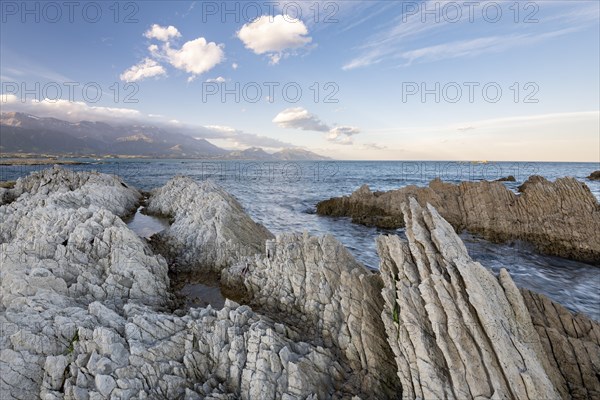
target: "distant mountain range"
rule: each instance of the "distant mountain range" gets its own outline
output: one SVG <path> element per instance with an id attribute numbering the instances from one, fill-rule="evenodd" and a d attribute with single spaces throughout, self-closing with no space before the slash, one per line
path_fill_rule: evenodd
<path id="1" fill-rule="evenodd" d="M 197 139 L 170 128 L 142 125 L 112 125 L 102 122 L 83 121 L 74 123 L 54 118 L 44 118 L 17 112 L 0 113 L 0 152 L 5 153 L 29 153 L 80 156 L 100 156 L 111 155 L 136 157 L 228 159 L 251 160 L 327 160 L 328 158 L 305 150 L 292 148 L 273 153 L 269 153 L 260 148 L 253 147 L 242 151 L 230 151 L 214 145 L 204 139 Z"/>

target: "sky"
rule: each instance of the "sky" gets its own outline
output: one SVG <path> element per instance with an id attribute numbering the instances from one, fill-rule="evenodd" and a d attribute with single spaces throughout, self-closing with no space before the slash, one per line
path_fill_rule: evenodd
<path id="1" fill-rule="evenodd" d="M 20 111 L 75 121 L 84 120 L 168 126 L 228 149 L 243 149 L 257 145 L 271 151 L 294 146 L 338 159 L 375 160 L 461 160 L 600 161 L 600 2 L 596 1 L 456 1 L 307 1 L 289 2 L 156 1 L 120 2 L 1 2 L 0 49 L 0 106 L 3 111 Z"/>

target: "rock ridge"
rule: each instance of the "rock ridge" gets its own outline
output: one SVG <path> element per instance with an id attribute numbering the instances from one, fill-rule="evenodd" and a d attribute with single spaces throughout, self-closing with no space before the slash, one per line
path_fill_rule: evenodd
<path id="1" fill-rule="evenodd" d="M 522 240 L 533 244 L 537 250 L 543 253 L 600 265 L 600 205 L 587 186 L 573 178 L 561 178 L 552 183 L 541 176 L 532 176 L 519 188 L 520 194 L 515 194 L 499 182 L 463 182 L 459 184 L 445 183 L 438 179 L 431 181 L 428 187 L 409 186 L 387 192 L 372 192 L 366 184 L 349 196 L 334 198 L 320 202 L 317 206 L 317 213 L 323 215 L 352 217 L 353 222 L 387 228 L 396 228 L 404 226 L 402 206 L 412 196 L 423 206 L 429 202 L 458 232 L 465 229 L 490 241 L 498 242 Z"/>

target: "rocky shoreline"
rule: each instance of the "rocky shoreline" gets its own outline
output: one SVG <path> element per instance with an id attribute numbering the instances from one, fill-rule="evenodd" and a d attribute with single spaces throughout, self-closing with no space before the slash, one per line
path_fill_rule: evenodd
<path id="1" fill-rule="evenodd" d="M 514 240 L 521 240 L 532 244 L 539 252 L 594 264 L 600 264 L 600 205 L 587 186 L 573 178 L 564 178 L 551 182 L 540 176 L 532 176 L 519 187 L 519 193 L 515 194 L 500 182 L 463 182 L 459 184 L 445 183 L 438 179 L 431 181 L 428 187 L 409 186 L 386 192 L 372 192 L 366 184 L 350 195 L 323 201 L 316 206 L 319 215 L 351 217 L 353 222 L 384 228 L 397 228 L 405 226 L 402 206 L 410 198 L 415 198 L 422 207 L 430 203 L 458 232 L 466 230 L 493 242 L 504 242 Z"/>
<path id="2" fill-rule="evenodd" d="M 0 189 L 1 248 L 0 345 L 0 398 L 29 399 L 175 398 L 196 399 L 271 399 L 552 398 L 600 398 L 600 324 L 580 314 L 573 314 L 541 295 L 517 289 L 506 270 L 495 276 L 470 258 L 454 228 L 463 221 L 459 212 L 453 213 L 455 197 L 426 197 L 418 192 L 397 203 L 399 212 L 391 219 L 406 226 L 406 240 L 394 235 L 379 237 L 380 272 L 372 272 L 359 263 L 334 237 L 292 233 L 275 236 L 248 216 L 237 200 L 211 181 L 199 183 L 179 176 L 149 194 L 147 212 L 169 217 L 172 225 L 148 242 L 131 231 L 121 219 L 137 210 L 143 195 L 115 176 L 53 168 L 19 179 L 13 189 Z M 177 309 L 168 272 L 216 275 L 227 298 L 222 309 L 204 308 Z M 586 200 L 585 191 L 566 181 L 555 184 L 553 193 L 544 182 L 533 180 L 527 188 L 527 205 L 538 203 L 543 191 L 561 200 L 564 193 L 578 194 L 577 201 Z M 590 227 L 576 228 L 580 203 L 562 201 L 561 214 L 573 218 L 561 238 L 575 243 Z M 597 247 L 564 247 L 565 253 L 593 258 Z M 500 191 L 496 185 L 469 189 L 483 196 L 486 189 L 494 199 Z M 593 216 L 579 222 L 594 227 L 597 210 L 584 202 Z M 382 197 L 361 189 L 365 197 Z"/>

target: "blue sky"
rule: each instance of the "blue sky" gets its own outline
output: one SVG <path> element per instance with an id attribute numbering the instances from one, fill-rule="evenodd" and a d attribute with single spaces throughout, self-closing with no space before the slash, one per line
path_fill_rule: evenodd
<path id="1" fill-rule="evenodd" d="M 410 2 L 340 1 L 274 2 L 274 10 L 265 2 L 226 2 L 231 12 L 226 15 L 222 2 L 177 2 L 145 1 L 119 3 L 117 16 L 113 2 L 78 3 L 69 22 L 69 10 L 59 3 L 61 15 L 41 2 L 13 2 L 2 2 L 0 77 L 2 81 L 2 111 L 18 110 L 61 118 L 102 120 L 114 123 L 136 121 L 146 124 L 164 124 L 228 148 L 244 148 L 256 145 L 269 149 L 297 146 L 341 159 L 547 160 L 600 161 L 599 1 L 484 2 Z M 95 102 L 93 86 L 86 101 L 81 88 L 90 82 L 104 94 Z M 293 98 L 297 86 L 303 91 L 297 102 L 284 98 L 282 87 L 287 84 Z M 224 89 L 235 92 L 238 84 L 239 103 L 231 93 L 222 101 L 220 94 Z M 56 84 L 62 89 L 62 101 L 54 101 Z M 70 96 L 65 82 L 79 83 Z M 269 85 L 274 85 L 274 98 L 268 98 Z M 254 103 L 257 87 L 261 87 L 261 98 Z M 21 84 L 35 92 L 25 96 Z M 219 91 L 213 95 L 205 95 L 208 89 Z M 422 97 L 423 88 L 431 92 Z"/>

